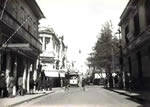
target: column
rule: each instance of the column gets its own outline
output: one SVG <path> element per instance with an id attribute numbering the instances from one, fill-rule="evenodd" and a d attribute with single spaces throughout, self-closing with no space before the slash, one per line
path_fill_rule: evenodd
<path id="1" fill-rule="evenodd" d="M 45 51 L 46 47 L 45 46 L 45 37 L 43 37 L 43 41 L 42 46 L 43 49 L 41 50 Z"/>
<path id="2" fill-rule="evenodd" d="M 6 76 L 5 74 L 6 78 L 7 90 L 8 90 L 9 79 L 10 75 L 9 75 L 11 71 L 11 57 L 10 53 L 7 53 L 6 58 Z"/>
<path id="3" fill-rule="evenodd" d="M 17 57 L 15 57 L 14 60 L 14 70 L 13 68 L 14 81 L 13 92 L 13 96 L 16 96 L 17 92 L 16 94 L 16 89 L 17 77 L 17 64 L 18 66 L 17 61 Z"/>
<path id="4" fill-rule="evenodd" d="M 33 63 L 33 72 L 34 70 L 33 75 L 33 79 L 35 83 L 37 79 L 37 66 L 36 66 L 38 61 L 35 61 L 34 65 Z M 34 89 L 33 89 L 35 93 L 36 88 L 36 85 L 34 85 Z"/>
<path id="5" fill-rule="evenodd" d="M 28 69 L 27 82 L 27 92 L 30 93 L 30 73 L 32 70 L 32 65 L 29 61 L 28 64 Z"/>
<path id="6" fill-rule="evenodd" d="M 0 50 L 0 70 L 1 72 L 1 68 L 2 60 L 2 54 Z"/>
<path id="7" fill-rule="evenodd" d="M 24 63 L 23 61 L 24 67 L 23 80 L 23 88 L 25 91 L 26 87 L 26 83 L 27 77 L 26 79 L 27 75 L 27 62 L 24 58 Z"/>

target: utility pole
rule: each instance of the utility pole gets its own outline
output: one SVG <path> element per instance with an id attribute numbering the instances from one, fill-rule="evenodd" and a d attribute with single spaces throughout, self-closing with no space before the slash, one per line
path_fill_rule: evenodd
<path id="1" fill-rule="evenodd" d="M 122 30 L 118 29 L 119 39 L 120 44 L 119 42 L 120 46 L 119 45 L 120 50 L 120 69 L 122 72 L 123 68 L 123 57 L 122 50 L 121 37 L 121 31 Z"/>
<path id="2" fill-rule="evenodd" d="M 121 36 L 121 30 L 120 29 L 116 30 L 119 31 L 115 33 L 118 34 L 119 34 L 119 59 L 120 67 L 120 71 L 124 70 L 123 69 L 123 58 L 122 49 Z"/>
<path id="3" fill-rule="evenodd" d="M 125 72 L 123 72 L 123 56 L 122 49 L 121 36 L 121 30 L 119 28 L 118 31 L 116 34 L 119 34 L 119 43 L 120 47 L 119 45 L 120 54 L 119 58 L 120 66 L 120 71 L 123 75 L 123 79 L 122 77 L 123 81 L 123 87 L 127 87 L 125 85 L 125 80 L 126 76 L 125 78 Z"/>

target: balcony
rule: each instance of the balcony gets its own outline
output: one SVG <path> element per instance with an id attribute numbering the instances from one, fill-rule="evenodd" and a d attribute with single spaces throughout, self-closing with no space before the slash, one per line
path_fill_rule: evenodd
<path id="1" fill-rule="evenodd" d="M 39 38 L 37 38 L 34 36 L 23 27 L 20 29 L 19 30 L 14 37 L 11 38 L 15 38 L 18 42 L 21 42 L 17 40 L 19 39 L 23 41 L 22 42 L 26 43 L 30 43 L 38 52 L 42 52 L 42 45 L 38 39 Z M 13 17 L 12 17 L 6 10 L 4 15 L 3 13 L 3 17 L 1 21 L 0 22 L 0 27 L 2 30 L 3 31 L 6 33 L 7 33 L 8 37 L 12 35 L 12 32 L 13 34 L 16 30 L 17 29 L 18 29 L 21 24 Z M 1 15 L 1 11 L 0 9 L 0 13 Z"/>
<path id="2" fill-rule="evenodd" d="M 127 52 L 132 50 L 136 48 L 145 42 L 150 39 L 150 27 L 149 25 L 146 29 L 133 39 L 132 42 L 131 42 L 125 46 L 124 50 L 123 48 L 123 53 L 126 54 L 127 54 Z"/>

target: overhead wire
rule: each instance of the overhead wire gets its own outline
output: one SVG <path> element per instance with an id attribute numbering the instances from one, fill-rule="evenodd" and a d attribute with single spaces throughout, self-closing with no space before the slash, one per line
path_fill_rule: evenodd
<path id="1" fill-rule="evenodd" d="M 4 47 L 8 47 L 3 45 L 7 45 L 7 42 L 20 30 L 25 23 L 29 20 L 30 16 L 28 16 L 24 22 L 16 29 L 8 39 L 4 42 L 0 48 L 0 50 Z"/>
<path id="2" fill-rule="evenodd" d="M 1 45 L 0 50 L 5 47 L 6 49 L 7 45 L 9 44 L 7 44 L 10 39 L 20 30 L 25 23 L 29 20 L 30 16 L 28 16 L 24 22 L 17 28 L 5 42 Z M 4 13 L 5 9 L 7 5 L 8 0 L 5 0 L 5 2 L 3 8 L 3 9 L 0 16 L 0 20 L 2 20 Z M 4 46 L 5 44 L 6 46 Z"/>

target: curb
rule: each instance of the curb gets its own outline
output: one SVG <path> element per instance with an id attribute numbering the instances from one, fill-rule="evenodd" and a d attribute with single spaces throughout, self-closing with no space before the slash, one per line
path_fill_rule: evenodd
<path id="1" fill-rule="evenodd" d="M 130 95 L 123 92 L 119 92 L 112 89 L 106 89 L 117 93 L 118 93 L 122 95 L 123 95 L 136 99 L 141 101 L 150 102 L 150 100 L 143 97 L 135 96 Z"/>
<path id="2" fill-rule="evenodd" d="M 30 101 L 41 97 L 44 96 L 54 93 L 56 91 L 51 91 L 53 92 L 43 94 L 32 98 L 30 98 L 26 100 L 21 101 L 14 104 L 8 105 L 8 107 L 13 107 L 21 104 L 25 102 L 29 102 Z"/>

